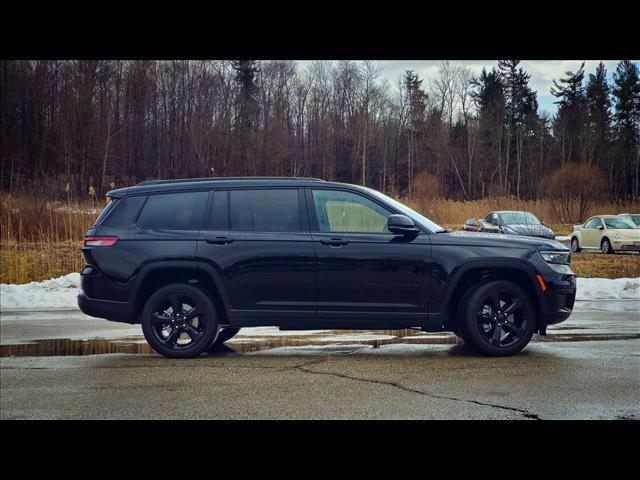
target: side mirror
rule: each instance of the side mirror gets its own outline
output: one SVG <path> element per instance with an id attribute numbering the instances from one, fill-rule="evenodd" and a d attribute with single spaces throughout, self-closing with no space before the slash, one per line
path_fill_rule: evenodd
<path id="1" fill-rule="evenodd" d="M 599 230 L 604 230 L 604 226 L 600 225 L 598 227 Z"/>
<path id="2" fill-rule="evenodd" d="M 417 227 L 412 219 L 404 215 L 398 214 L 393 214 L 388 217 L 387 224 L 388 229 L 391 233 L 405 235 L 414 235 L 420 232 L 419 228 Z"/>
<path id="3" fill-rule="evenodd" d="M 495 226 L 499 226 L 499 225 L 497 220 L 492 220 L 491 223 L 491 225 Z"/>

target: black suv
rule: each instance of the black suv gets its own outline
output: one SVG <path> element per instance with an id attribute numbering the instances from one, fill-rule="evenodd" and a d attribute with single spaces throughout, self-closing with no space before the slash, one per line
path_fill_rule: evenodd
<path id="1" fill-rule="evenodd" d="M 80 310 L 89 315 L 127 323 L 141 323 L 146 340 L 158 353 L 171 357 L 194 357 L 233 337 L 242 326 L 276 326 L 287 330 L 324 329 L 420 328 L 426 331 L 453 331 L 478 351 L 488 355 L 512 355 L 526 346 L 535 332 L 545 335 L 547 325 L 564 321 L 572 312 L 576 289 L 575 275 L 569 267 L 571 251 L 556 241 L 536 238 L 448 231 L 395 200 L 369 188 L 306 178 L 218 178 L 143 182 L 135 186 L 108 192 L 111 201 L 85 236 L 83 253 L 87 263 L 81 274 Z"/>

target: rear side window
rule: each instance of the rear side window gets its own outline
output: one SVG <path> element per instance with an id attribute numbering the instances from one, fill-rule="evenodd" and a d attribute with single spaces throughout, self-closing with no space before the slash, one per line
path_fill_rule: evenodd
<path id="1" fill-rule="evenodd" d="M 115 207 L 118 204 L 119 200 L 115 199 L 110 201 L 109 202 L 96 219 L 91 227 L 95 227 L 99 225 L 109 214 Z"/>
<path id="2" fill-rule="evenodd" d="M 290 232 L 302 230 L 299 202 L 299 194 L 297 189 L 276 189 L 270 190 L 262 189 L 260 190 L 244 190 L 220 191 L 215 193 L 211 225 L 214 230 L 277 232 Z"/>
<path id="3" fill-rule="evenodd" d="M 133 196 L 131 197 L 126 197 L 123 199 L 116 202 L 115 200 L 110 203 L 116 203 L 116 204 L 112 213 L 109 214 L 104 221 L 102 226 L 114 228 L 124 228 L 132 226 L 147 196 Z"/>
<path id="4" fill-rule="evenodd" d="M 151 229 L 184 230 L 200 230 L 209 192 L 185 192 L 183 193 L 161 194 L 150 195 L 147 200 L 138 218 L 137 224 L 142 228 Z"/>

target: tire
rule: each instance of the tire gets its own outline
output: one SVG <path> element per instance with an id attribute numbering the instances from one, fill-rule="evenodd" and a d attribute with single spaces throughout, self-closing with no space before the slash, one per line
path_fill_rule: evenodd
<path id="1" fill-rule="evenodd" d="M 574 253 L 578 253 L 582 250 L 579 245 L 579 242 L 576 236 L 571 239 L 571 251 Z"/>
<path id="2" fill-rule="evenodd" d="M 478 283 L 469 287 L 464 294 L 461 299 L 458 305 L 456 320 L 456 330 L 454 333 L 463 340 L 466 345 L 472 344 L 469 338 L 469 334 L 466 328 L 466 323 L 463 321 L 465 313 L 464 312 L 464 306 L 468 303 L 469 299 L 477 289 L 483 285 L 483 283 Z"/>
<path id="3" fill-rule="evenodd" d="M 534 306 L 530 297 L 525 291 L 513 282 L 501 280 L 486 283 L 473 290 L 462 305 L 462 315 L 459 319 L 469 340 L 469 344 L 476 350 L 487 356 L 506 356 L 513 355 L 521 351 L 530 341 L 535 330 L 536 319 Z M 507 312 L 513 308 L 511 313 Z"/>
<path id="4" fill-rule="evenodd" d="M 209 296 L 197 287 L 184 283 L 175 283 L 160 288 L 149 297 L 143 309 L 141 322 L 144 335 L 148 343 L 157 353 L 170 358 L 193 358 L 203 353 L 216 338 L 219 330 L 218 317 L 215 307 Z"/>
<path id="5" fill-rule="evenodd" d="M 613 248 L 610 241 L 607 237 L 604 237 L 601 242 L 601 250 L 603 254 L 613 254 L 614 252 Z"/>
<path id="6" fill-rule="evenodd" d="M 240 328 L 224 327 L 220 331 L 217 337 L 212 342 L 208 348 L 208 351 L 211 351 L 222 345 L 227 341 L 234 337 L 240 330 Z"/>

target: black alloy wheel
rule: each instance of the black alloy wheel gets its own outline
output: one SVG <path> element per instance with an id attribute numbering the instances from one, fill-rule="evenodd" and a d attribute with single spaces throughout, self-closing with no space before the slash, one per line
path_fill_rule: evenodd
<path id="1" fill-rule="evenodd" d="M 497 356 L 513 355 L 523 349 L 529 342 L 535 330 L 535 312 L 530 297 L 519 286 L 512 282 L 503 280 L 490 282 L 477 288 L 469 298 L 467 303 L 464 307 L 464 327 L 465 333 L 471 345 L 486 355 Z"/>
<path id="2" fill-rule="evenodd" d="M 142 326 L 145 337 L 154 350 L 165 356 L 175 358 L 185 358 L 194 357 L 206 350 L 218 333 L 218 324 L 215 308 L 210 298 L 201 290 L 193 285 L 185 284 L 173 284 L 161 288 L 152 295 L 147 302 L 143 311 Z"/>

